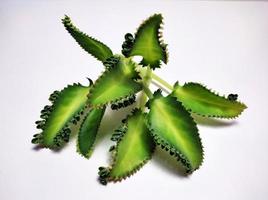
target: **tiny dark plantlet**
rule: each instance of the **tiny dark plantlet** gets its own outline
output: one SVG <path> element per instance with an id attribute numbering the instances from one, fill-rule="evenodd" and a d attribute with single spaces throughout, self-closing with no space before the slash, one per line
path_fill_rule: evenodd
<path id="1" fill-rule="evenodd" d="M 105 69 L 101 76 L 94 82 L 90 79 L 89 87 L 78 84 L 69 85 L 62 90 L 53 92 L 49 98 L 51 105 L 45 106 L 41 113 L 41 120 L 36 121 L 37 128 L 42 132 L 33 136 L 32 143 L 55 150 L 62 148 L 69 140 L 71 134 L 77 134 L 77 151 L 87 159 L 91 156 L 97 133 L 107 106 L 111 106 L 114 111 L 128 106 L 138 101 L 136 108 L 123 120 L 121 125 L 115 130 L 110 139 L 116 143 L 109 150 L 113 159 L 110 167 L 99 167 L 99 177 L 100 183 L 105 184 L 110 181 L 119 181 L 131 175 L 141 168 L 151 157 L 157 144 L 180 162 L 185 169 L 185 173 L 191 173 L 201 166 L 203 159 L 203 150 L 197 127 L 190 113 L 194 113 L 206 117 L 212 117 L 232 119 L 240 115 L 247 106 L 237 100 L 237 94 L 231 94 L 226 97 L 216 94 L 200 84 L 191 82 L 180 86 L 177 82 L 172 86 L 152 72 L 168 61 L 167 45 L 163 42 L 161 33 L 162 19 L 161 14 L 155 14 L 142 23 L 134 36 L 128 32 L 125 36 L 125 40 L 122 46 L 122 55 L 115 54 L 103 43 L 83 33 L 73 25 L 69 17 L 65 16 L 62 21 L 66 29 L 82 48 L 101 62 Z M 153 80 L 170 92 L 165 97 L 160 89 L 152 93 L 149 87 Z M 142 60 L 139 64 L 131 60 L 135 56 L 141 56 Z M 79 124 L 78 133 L 72 133 L 71 126 Z M 136 93 L 140 93 L 140 97 L 136 98 Z"/>

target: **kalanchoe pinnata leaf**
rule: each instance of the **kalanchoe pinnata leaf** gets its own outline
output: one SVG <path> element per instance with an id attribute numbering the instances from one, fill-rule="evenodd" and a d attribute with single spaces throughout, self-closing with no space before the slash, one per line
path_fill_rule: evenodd
<path id="1" fill-rule="evenodd" d="M 76 27 L 72 24 L 71 19 L 67 16 L 65 16 L 62 20 L 62 22 L 64 25 L 66 29 L 81 47 L 90 54 L 99 60 L 103 62 L 104 61 L 108 58 L 112 56 L 113 54 L 110 48 L 101 42 L 93 38 L 82 32 Z"/>
<path id="2" fill-rule="evenodd" d="M 131 95 L 133 95 L 138 92 L 142 89 L 142 85 L 136 81 L 136 78 L 139 77 L 137 72 L 135 70 L 135 64 L 128 58 L 120 57 L 119 62 L 113 67 L 106 70 L 97 80 L 90 91 L 89 98 L 89 104 L 95 107 L 99 107 L 107 104 L 116 102 Z"/>
<path id="3" fill-rule="evenodd" d="M 89 158 L 93 150 L 93 146 L 95 141 L 102 118 L 105 111 L 105 107 L 97 109 L 91 109 L 88 113 L 84 118 L 79 130 L 77 142 L 77 151 L 82 155 L 87 158 Z"/>
<path id="4" fill-rule="evenodd" d="M 115 148 L 112 152 L 113 156 L 113 162 L 111 168 L 105 168 L 104 173 L 101 174 L 100 179 L 101 183 L 103 180 L 110 181 L 119 181 L 128 177 L 137 171 L 150 159 L 155 148 L 155 143 L 154 145 L 153 139 L 145 123 L 146 118 L 146 114 L 139 110 L 135 110 L 132 115 L 127 118 L 125 124 L 125 128 L 123 132 L 117 141 L 117 144 Z M 109 169 L 109 171 L 106 170 Z"/>
<path id="5" fill-rule="evenodd" d="M 233 94 L 229 95 L 229 98 L 225 98 L 224 96 L 220 96 L 214 93 L 202 85 L 197 83 L 190 82 L 185 84 L 181 87 L 177 82 L 174 86 L 174 89 L 172 95 L 176 97 L 186 108 L 192 112 L 203 116 L 210 117 L 229 118 L 233 118 L 239 116 L 243 111 L 246 107 L 246 105 L 236 100 L 237 96 Z"/>
<path id="6" fill-rule="evenodd" d="M 53 104 L 50 106 L 46 106 L 41 112 L 41 118 L 44 119 L 35 123 L 41 126 L 42 133 L 34 136 L 33 143 L 42 145 L 49 148 L 55 149 L 59 148 L 66 142 L 68 142 L 71 132 L 70 127 L 70 123 L 78 124 L 77 123 L 80 119 L 80 115 L 85 106 L 87 100 L 87 96 L 89 92 L 89 87 L 82 86 L 81 84 L 74 84 L 70 85 L 59 92 L 55 92 L 49 97 Z"/>
<path id="7" fill-rule="evenodd" d="M 196 124 L 190 115 L 182 105 L 181 103 L 176 100 L 176 98 L 171 96 L 163 97 L 160 92 L 155 93 L 154 98 L 149 101 L 149 105 L 150 111 L 148 115 L 148 126 L 152 133 L 155 141 L 162 148 L 170 152 L 170 154 L 176 157 L 186 167 L 187 171 L 191 172 L 198 168 L 201 164 L 203 159 L 203 150 L 201 142 Z"/>
<path id="8" fill-rule="evenodd" d="M 163 18 L 161 14 L 155 14 L 146 20 L 138 29 L 136 35 L 135 33 L 135 38 L 134 43 L 129 54 L 127 55 L 133 56 L 138 55 L 143 57 L 143 60 L 141 62 L 142 65 L 150 65 L 151 69 L 159 68 L 160 66 L 160 61 L 167 63 L 168 56 L 166 47 L 167 45 L 163 43 L 162 39 L 161 26 L 163 22 Z"/>

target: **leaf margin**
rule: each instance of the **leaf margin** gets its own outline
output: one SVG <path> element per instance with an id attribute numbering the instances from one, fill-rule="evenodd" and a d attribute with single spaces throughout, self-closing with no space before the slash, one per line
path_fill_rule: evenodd
<path id="1" fill-rule="evenodd" d="M 94 38 L 79 30 L 72 22 L 69 16 L 65 15 L 63 19 L 62 18 L 62 22 L 65 28 L 69 33 L 75 40 L 81 48 L 94 57 L 98 60 L 103 62 L 110 57 L 113 56 L 113 53 L 111 49 L 105 44 Z M 94 46 L 95 49 L 97 48 L 99 52 L 99 53 L 93 52 L 97 50 L 95 50 L 90 49 L 94 44 L 95 48 Z M 79 39 L 78 36 L 75 36 L 75 34 L 78 34 L 80 36 L 79 37 L 83 37 L 83 39 Z M 87 43 L 88 47 L 87 48 L 85 44 L 82 43 Z M 91 43 L 90 45 L 88 44 Z"/>

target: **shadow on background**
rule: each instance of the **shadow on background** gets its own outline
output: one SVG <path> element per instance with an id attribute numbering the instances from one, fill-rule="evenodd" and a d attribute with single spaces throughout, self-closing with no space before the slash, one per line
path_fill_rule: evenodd
<path id="1" fill-rule="evenodd" d="M 190 175 L 188 174 L 187 174 L 185 169 L 179 161 L 173 156 L 169 155 L 169 152 L 166 151 L 157 146 L 152 158 L 152 160 L 162 171 L 166 171 L 171 174 L 174 175 L 178 176 L 182 178 L 186 178 Z"/>

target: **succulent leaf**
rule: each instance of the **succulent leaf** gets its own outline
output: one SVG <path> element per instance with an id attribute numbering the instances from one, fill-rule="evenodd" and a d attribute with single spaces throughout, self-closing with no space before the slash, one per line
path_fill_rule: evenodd
<path id="1" fill-rule="evenodd" d="M 190 111 L 197 114 L 208 117 L 231 118 L 239 116 L 243 111 L 246 107 L 246 105 L 236 100 L 238 96 L 234 94 L 230 94 L 228 98 L 223 97 L 225 96 L 220 96 L 214 93 L 202 85 L 197 83 L 190 82 L 185 84 L 182 86 L 175 84 L 172 94 L 174 96 Z"/>
<path id="2" fill-rule="evenodd" d="M 80 31 L 77 27 L 72 24 L 71 19 L 67 16 L 65 16 L 62 20 L 62 22 L 64 25 L 66 29 L 70 34 L 83 49 L 93 56 L 99 60 L 103 62 L 108 58 L 112 56 L 113 54 L 110 48 L 101 42 L 95 39 Z"/>
<path id="3" fill-rule="evenodd" d="M 80 119 L 80 115 L 84 108 L 87 101 L 87 96 L 89 92 L 89 87 L 82 86 L 81 84 L 74 84 L 70 85 L 59 92 L 57 91 L 52 94 L 50 98 L 53 104 L 52 106 L 46 106 L 41 112 L 41 117 L 43 120 L 36 122 L 37 126 L 40 125 L 42 130 L 42 133 L 34 136 L 33 143 L 42 145 L 49 148 L 54 149 L 60 148 L 65 142 L 68 142 L 71 131 L 69 127 L 70 123 L 76 124 Z"/>
<path id="4" fill-rule="evenodd" d="M 121 57 L 115 67 L 113 67 L 106 70 L 98 79 L 93 86 L 90 92 L 89 97 L 89 104 L 95 107 L 99 107 L 107 104 L 108 103 L 113 103 L 118 101 L 129 96 L 133 95 L 138 92 L 142 89 L 142 85 L 135 80 L 139 77 L 137 72 L 135 70 L 135 65 L 130 59 Z"/>
<path id="5" fill-rule="evenodd" d="M 93 147 L 100 124 L 105 111 L 105 107 L 103 108 L 97 109 L 93 109 L 88 112 L 88 113 L 84 118 L 79 130 L 77 142 L 77 151 L 86 158 L 88 158 L 91 156 L 93 149 Z"/>
<path id="6" fill-rule="evenodd" d="M 155 14 L 149 18 L 139 27 L 135 36 L 134 44 L 132 44 L 130 48 L 131 48 L 130 53 L 127 52 L 127 55 L 133 56 L 138 55 L 143 57 L 143 60 L 141 62 L 142 65 L 150 65 L 150 67 L 154 69 L 160 67 L 160 60 L 161 60 L 165 63 L 167 63 L 167 51 L 166 47 L 167 45 L 163 43 L 162 38 L 161 27 L 163 18 L 161 14 Z"/>
<path id="7" fill-rule="evenodd" d="M 127 118 L 125 124 L 118 130 L 121 130 L 120 137 L 117 138 L 117 144 L 113 151 L 113 155 L 114 153 L 112 166 L 109 171 L 108 175 L 106 178 L 107 181 L 119 181 L 128 177 L 137 171 L 150 159 L 155 148 L 155 145 L 152 137 L 147 127 L 145 122 L 146 118 L 146 114 L 139 110 L 135 110 L 132 115 Z"/>
<path id="8" fill-rule="evenodd" d="M 150 111 L 148 115 L 148 126 L 152 133 L 156 144 L 160 145 L 162 148 L 170 152 L 170 154 L 178 158 L 181 162 L 186 168 L 188 172 L 194 171 L 196 169 L 201 165 L 203 158 L 203 151 L 201 141 L 199 137 L 197 126 L 191 116 L 182 105 L 181 103 L 176 100 L 176 98 L 171 96 L 163 97 L 160 92 L 154 93 L 154 98 L 149 101 L 149 105 Z"/>

